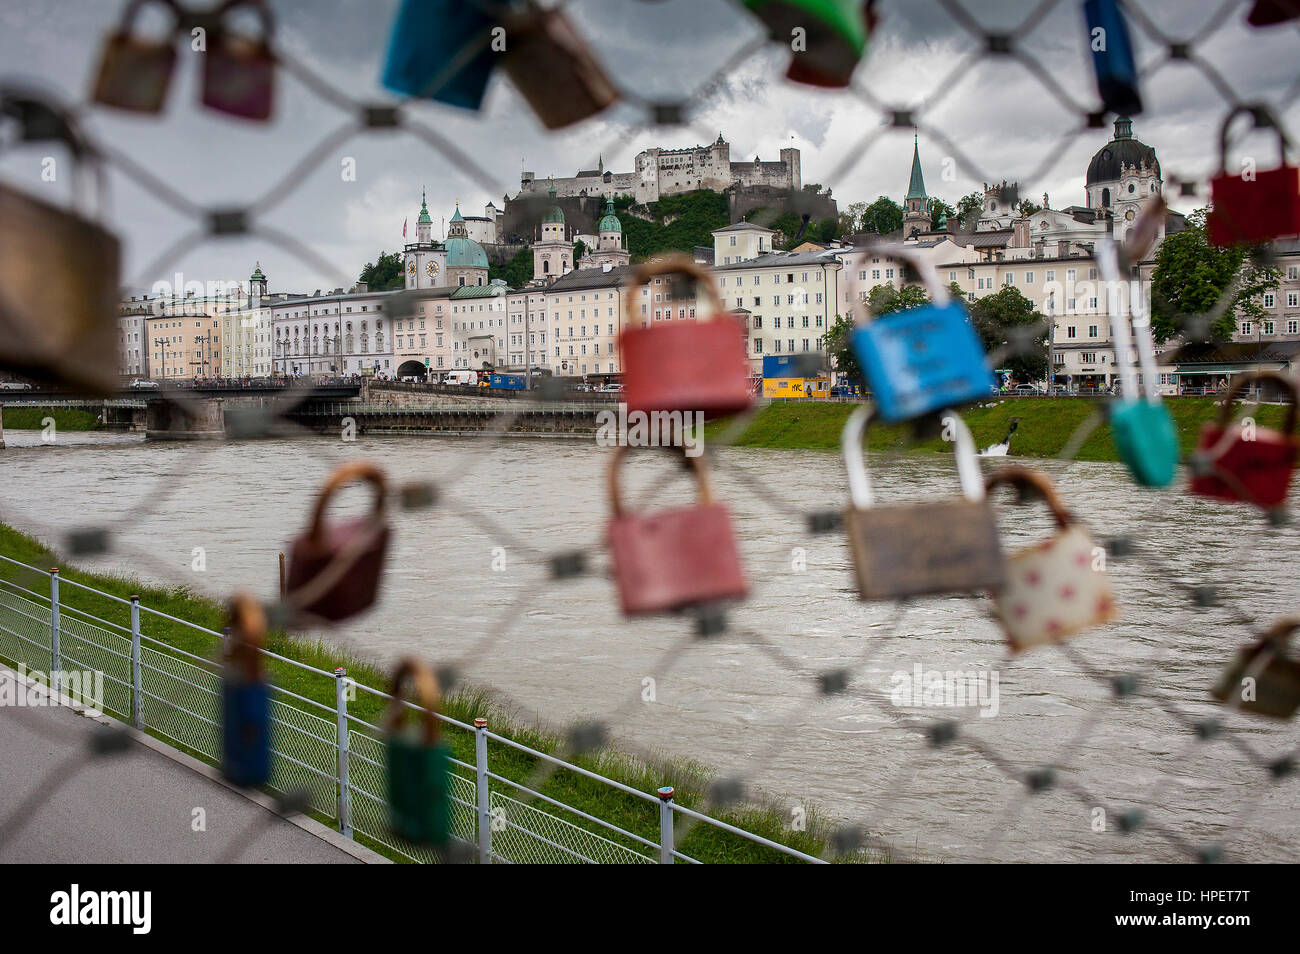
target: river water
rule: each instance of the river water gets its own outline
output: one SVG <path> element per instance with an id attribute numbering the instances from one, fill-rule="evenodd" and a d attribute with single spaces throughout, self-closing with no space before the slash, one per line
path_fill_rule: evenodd
<path id="1" fill-rule="evenodd" d="M 1070 642 L 1071 655 L 1051 647 L 1010 658 L 982 599 L 938 597 L 898 606 L 857 600 L 843 533 L 810 535 L 806 514 L 841 507 L 847 497 L 843 461 L 830 452 L 723 449 L 715 461 L 715 491 L 731 506 L 752 591 L 723 634 L 698 640 L 688 618 L 621 620 L 599 543 L 607 513 L 604 451 L 582 441 L 511 439 L 488 445 L 468 439 L 362 436 L 355 444 L 318 438 L 201 445 L 149 443 L 129 435 L 65 434 L 44 445 L 38 432 L 8 431 L 0 460 L 4 519 L 59 546 L 67 529 L 113 525 L 115 552 L 88 565 L 118 569 L 221 597 L 240 585 L 274 596 L 278 553 L 307 519 L 317 487 L 334 463 L 362 455 L 380 461 L 394 479 L 440 481 L 444 502 L 433 510 L 399 513 L 383 598 L 374 612 L 324 637 L 382 662 L 413 651 L 440 663 L 454 660 L 464 681 L 497 689 L 525 716 L 553 727 L 596 719 L 631 749 L 693 759 L 771 798 L 792 816 L 810 808 L 886 840 L 904 857 L 932 861 L 1186 860 L 1199 845 L 1220 842 L 1228 859 L 1300 860 L 1300 789 L 1294 780 L 1271 781 L 1265 765 L 1297 750 L 1297 728 L 1221 709 L 1206 700 L 1209 686 L 1252 626 L 1300 608 L 1292 560 L 1299 538 L 1295 527 L 1272 528 L 1251 509 L 1135 487 L 1117 464 L 1045 462 L 1071 507 L 1100 537 L 1127 536 L 1137 549 L 1109 562 L 1121 619 Z M 997 708 L 893 707 L 893 675 L 923 670 L 997 674 Z M 871 456 L 872 477 L 881 503 L 922 501 L 958 492 L 950 458 Z M 625 492 L 637 507 L 684 502 L 692 489 L 665 461 L 643 453 L 630 457 Z M 1050 532 L 1042 505 L 1017 507 L 998 499 L 1007 549 L 1017 549 Z M 579 579 L 551 580 L 545 556 L 580 548 L 593 552 L 591 573 Z M 962 742 L 934 749 L 916 726 L 954 717 L 979 749 Z M 1162 704 L 1145 695 L 1116 701 L 1105 677 L 1134 672 Z M 1231 736 L 1200 742 L 1185 725 L 1208 715 L 1222 718 Z M 1042 766 L 1056 766 L 1058 786 L 1031 795 L 1018 777 Z M 1223 605 L 1196 609 L 1185 587 L 1217 584 Z M 1116 812 L 1143 810 L 1146 824 L 1133 834 L 1118 834 Z M 820 675 L 846 669 L 848 692 L 823 696 Z M 335 512 L 358 512 L 367 504 L 360 490 L 343 496 Z M 190 569 L 197 546 L 207 557 L 203 573 Z"/>

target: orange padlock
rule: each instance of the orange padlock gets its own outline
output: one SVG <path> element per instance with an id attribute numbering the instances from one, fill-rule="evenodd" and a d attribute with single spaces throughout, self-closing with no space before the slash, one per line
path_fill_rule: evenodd
<path id="1" fill-rule="evenodd" d="M 170 84 L 176 60 L 175 35 L 181 14 L 173 0 L 133 0 L 125 7 L 121 25 L 105 42 L 92 98 L 96 103 L 126 110 L 145 113 L 157 113 L 162 109 Z M 136 37 L 131 30 L 141 8 L 150 3 L 156 3 L 167 8 L 173 17 L 171 30 L 160 41 Z"/>
<path id="2" fill-rule="evenodd" d="M 729 313 L 710 275 L 686 255 L 674 255 L 636 266 L 630 276 L 625 289 L 625 314 L 631 322 L 639 313 L 639 289 L 656 276 L 685 275 L 693 279 L 697 290 L 702 289 L 714 310 L 711 320 L 649 322 L 646 327 L 630 327 L 622 333 L 620 345 L 624 370 L 624 401 L 630 411 L 702 411 L 708 416 L 729 415 L 748 409 L 755 399 L 749 378 L 745 333 L 737 319 Z"/>

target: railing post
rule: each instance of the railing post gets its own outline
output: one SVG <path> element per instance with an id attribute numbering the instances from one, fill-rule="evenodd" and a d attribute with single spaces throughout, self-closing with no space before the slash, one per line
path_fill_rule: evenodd
<path id="1" fill-rule="evenodd" d="M 340 667 L 335 670 L 336 682 L 336 713 L 337 735 L 337 771 L 338 793 L 337 807 L 338 825 L 340 832 L 349 838 L 353 837 L 349 775 L 349 745 L 346 668 Z"/>
<path id="2" fill-rule="evenodd" d="M 673 786 L 663 786 L 656 791 L 660 801 L 660 864 L 674 864 L 673 853 L 675 847 L 673 802 L 674 790 Z"/>
<path id="3" fill-rule="evenodd" d="M 131 680 L 132 684 L 131 711 L 132 724 L 136 729 L 143 730 L 141 699 L 142 701 L 142 670 L 139 595 L 132 595 L 130 613 L 131 637 Z"/>
<path id="4" fill-rule="evenodd" d="M 487 743 L 487 719 L 475 718 L 477 812 L 477 839 L 480 864 L 491 864 L 491 817 L 490 812 Z"/>
<path id="5" fill-rule="evenodd" d="M 59 577 L 59 571 L 57 567 L 50 570 L 51 629 L 51 664 L 50 677 L 52 686 L 56 673 L 60 671 L 60 650 L 59 646 L 60 628 Z"/>

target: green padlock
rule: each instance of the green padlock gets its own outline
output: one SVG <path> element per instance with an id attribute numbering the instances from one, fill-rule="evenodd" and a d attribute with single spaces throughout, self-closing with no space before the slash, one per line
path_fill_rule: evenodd
<path id="1" fill-rule="evenodd" d="M 743 4 L 765 24 L 772 41 L 791 47 L 793 53 L 787 75 L 792 81 L 823 87 L 840 88 L 848 86 L 855 68 L 866 52 L 869 35 L 876 23 L 872 0 L 743 0 Z"/>
<path id="2" fill-rule="evenodd" d="M 451 753 L 440 740 L 440 722 L 437 715 L 440 697 L 436 676 L 428 666 L 409 656 L 400 662 L 393 676 L 392 699 L 385 721 L 387 740 L 387 792 L 391 827 L 394 833 L 412 842 L 435 847 L 444 847 L 450 838 L 451 812 L 449 778 Z M 413 711 L 403 701 L 403 691 L 408 681 L 414 690 L 416 703 L 420 706 L 417 723 L 405 717 Z"/>
<path id="3" fill-rule="evenodd" d="M 1120 371 L 1121 398 L 1110 410 L 1110 423 L 1118 453 L 1140 486 L 1165 487 L 1174 481 L 1179 457 L 1179 446 L 1175 426 L 1160 397 L 1148 308 L 1138 283 L 1129 282 L 1129 310 L 1132 317 L 1131 324 L 1121 312 L 1119 290 L 1121 286 L 1120 251 L 1112 241 L 1098 241 L 1095 253 L 1101 276 L 1109 290 L 1108 301 L 1117 366 Z M 1131 356 L 1133 349 L 1137 352 L 1142 381 L 1140 390 Z"/>

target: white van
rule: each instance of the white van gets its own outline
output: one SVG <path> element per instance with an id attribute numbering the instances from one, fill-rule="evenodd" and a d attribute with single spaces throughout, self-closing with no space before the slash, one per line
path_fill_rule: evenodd
<path id="1" fill-rule="evenodd" d="M 460 370 L 448 372 L 444 376 L 441 383 L 447 385 L 476 386 L 478 383 L 478 373 L 472 370 Z"/>

